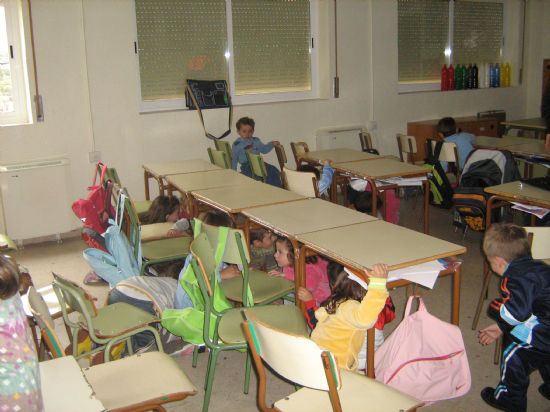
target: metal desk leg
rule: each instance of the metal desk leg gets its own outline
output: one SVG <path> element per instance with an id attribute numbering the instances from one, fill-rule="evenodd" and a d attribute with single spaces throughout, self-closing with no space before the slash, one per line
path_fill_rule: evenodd
<path id="1" fill-rule="evenodd" d="M 374 346 L 375 344 L 375 331 L 374 327 L 367 330 L 367 362 L 366 375 L 371 378 L 375 378 L 374 360 L 375 350 Z"/>
<path id="2" fill-rule="evenodd" d="M 372 198 L 371 199 L 371 212 L 370 214 L 375 217 L 377 217 L 377 205 L 378 191 L 376 186 L 376 182 L 372 179 L 367 179 L 368 182 L 371 189 Z"/>
<path id="3" fill-rule="evenodd" d="M 306 262 L 307 248 L 304 244 L 299 249 L 296 241 L 292 241 L 295 253 L 295 280 L 294 278 L 295 288 L 295 295 L 299 287 L 305 287 L 305 278 Z M 295 303 L 305 315 L 305 303 L 299 299 L 296 294 L 295 299 Z"/>
<path id="4" fill-rule="evenodd" d="M 150 200 L 150 194 L 149 181 L 150 175 L 148 171 L 144 170 L 144 182 L 145 194 L 145 198 L 146 200 Z"/>
<path id="5" fill-rule="evenodd" d="M 461 277 L 461 266 L 459 265 L 454 269 L 453 278 L 453 296 L 452 307 L 451 322 L 455 325 L 459 326 L 460 306 L 460 299 Z"/>
<path id="6" fill-rule="evenodd" d="M 424 233 L 427 234 L 429 233 L 429 197 L 430 191 L 429 180 L 425 180 L 423 184 L 424 188 Z"/>

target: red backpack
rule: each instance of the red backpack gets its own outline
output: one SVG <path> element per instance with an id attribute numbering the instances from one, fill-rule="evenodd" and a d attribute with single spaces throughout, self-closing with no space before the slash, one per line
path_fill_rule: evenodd
<path id="1" fill-rule="evenodd" d="M 88 188 L 89 193 L 87 199 L 77 199 L 72 205 L 72 209 L 76 216 L 81 219 L 86 229 L 90 229 L 100 235 L 105 232 L 109 225 L 109 219 L 114 216 L 114 208 L 112 205 L 112 182 L 106 179 L 107 166 L 100 162 L 96 167 L 92 186 Z M 96 183 L 98 174 L 100 175 L 99 184 Z"/>

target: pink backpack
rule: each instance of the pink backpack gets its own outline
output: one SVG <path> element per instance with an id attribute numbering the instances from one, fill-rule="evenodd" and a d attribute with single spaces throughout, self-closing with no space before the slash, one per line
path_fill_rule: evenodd
<path id="1" fill-rule="evenodd" d="M 413 397 L 423 400 L 427 404 L 464 395 L 469 391 L 471 384 L 471 378 L 468 361 L 460 329 L 456 326 L 440 320 L 429 313 L 426 309 L 423 300 L 419 297 L 419 310 L 415 313 L 410 315 L 412 302 L 415 296 L 408 298 L 404 319 L 376 352 L 375 357 L 375 371 L 377 380 Z"/>

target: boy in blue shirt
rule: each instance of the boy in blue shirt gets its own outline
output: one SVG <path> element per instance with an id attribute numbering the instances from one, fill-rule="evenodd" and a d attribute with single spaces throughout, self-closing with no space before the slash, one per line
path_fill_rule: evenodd
<path id="1" fill-rule="evenodd" d="M 238 120 L 236 124 L 237 131 L 240 137 L 235 140 L 232 147 L 232 168 L 237 171 L 237 166 L 240 162 L 241 168 L 241 173 L 252 178 L 252 172 L 246 154 L 246 150 L 250 150 L 254 154 L 260 153 L 265 154 L 271 151 L 274 145 L 281 144 L 277 141 L 272 141 L 264 145 L 258 137 L 253 137 L 255 125 L 254 120 L 248 117 L 243 117 Z M 277 168 L 270 164 L 265 163 L 267 174 L 266 183 L 278 187 L 282 187 L 280 174 Z"/>
<path id="2" fill-rule="evenodd" d="M 479 331 L 479 341 L 483 346 L 492 343 L 502 335 L 504 339 L 500 381 L 496 388 L 486 387 L 481 392 L 482 399 L 488 404 L 497 409 L 516 412 L 525 412 L 527 408 L 527 391 L 529 384 L 529 376 L 532 371 L 538 370 L 544 382 L 538 389 L 541 395 L 550 400 L 550 266 L 531 257 L 530 246 L 525 228 L 511 224 L 493 224 L 486 232 L 483 242 L 483 251 L 493 271 L 502 277 L 500 288 L 502 297 L 491 301 L 488 314 L 491 318 L 496 319 L 495 323 Z"/>
<path id="3" fill-rule="evenodd" d="M 468 156 L 474 149 L 473 145 L 475 137 L 472 134 L 464 132 L 457 132 L 455 120 L 451 117 L 445 117 L 438 122 L 437 129 L 437 134 L 438 138 L 448 142 L 454 143 L 457 147 L 460 171 L 462 170 Z M 443 170 L 447 170 L 447 162 L 440 161 Z"/>

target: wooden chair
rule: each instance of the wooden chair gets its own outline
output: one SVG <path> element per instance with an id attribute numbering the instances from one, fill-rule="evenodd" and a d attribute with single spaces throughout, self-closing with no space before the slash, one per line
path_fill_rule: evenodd
<path id="1" fill-rule="evenodd" d="M 374 149 L 372 143 L 372 138 L 370 133 L 368 132 L 362 131 L 359 133 L 359 137 L 361 146 L 363 152 L 369 152 L 369 153 Z"/>
<path id="2" fill-rule="evenodd" d="M 401 162 L 404 162 L 412 164 L 423 164 L 424 162 L 423 160 L 419 161 L 415 161 L 414 157 L 417 153 L 417 145 L 416 140 L 414 136 L 409 136 L 399 133 L 396 136 L 398 146 L 399 154 Z"/>
<path id="3" fill-rule="evenodd" d="M 246 339 L 241 325 L 243 320 L 242 313 L 243 308 L 230 308 L 220 313 L 215 309 L 212 297 L 216 282 L 216 266 L 214 256 L 214 251 L 205 232 L 201 232 L 194 240 L 191 245 L 191 264 L 197 279 L 204 302 L 204 319 L 203 336 L 205 344 L 210 349 L 207 370 L 203 408 L 203 412 L 208 410 L 218 356 L 222 351 L 233 350 L 243 351 L 247 348 Z M 300 310 L 294 305 L 266 305 L 247 309 L 259 318 L 273 324 L 295 335 L 304 336 L 308 335 L 306 322 Z M 247 354 L 245 373 L 244 393 L 248 393 L 249 386 L 251 361 Z M 247 288 L 248 282 L 246 271 L 243 280 L 243 289 Z M 243 307 L 251 304 L 244 292 L 244 298 Z"/>
<path id="4" fill-rule="evenodd" d="M 309 149 L 307 143 L 303 142 L 292 142 L 290 143 L 292 152 L 295 160 L 296 166 L 298 168 L 301 164 L 301 157 L 302 157 L 304 153 L 309 152 Z"/>
<path id="5" fill-rule="evenodd" d="M 78 285 L 54 273 L 53 287 L 60 303 L 64 321 L 71 333 L 72 353 L 74 357 L 94 354 L 104 350 L 105 361 L 109 361 L 112 346 L 125 339 L 129 353 L 133 353 L 131 338 L 135 334 L 146 331 L 151 333 L 155 339 L 158 349 L 163 352 L 162 342 L 157 330 L 150 325 L 161 321 L 157 317 L 126 303 L 117 303 L 97 309 L 91 297 Z M 85 329 L 97 347 L 88 352 L 83 354 L 77 354 L 79 329 Z M 69 310 L 77 311 L 79 315 L 76 319 L 69 317 Z"/>
<path id="6" fill-rule="evenodd" d="M 454 176 L 454 179 L 449 179 L 451 183 L 459 183 L 461 171 L 458 152 L 456 144 L 451 142 L 444 142 L 441 151 L 439 158 L 440 161 L 443 161 L 454 164 L 452 166 L 453 171 L 446 174 L 449 175 Z M 426 142 L 427 145 L 431 145 L 432 153 L 434 152 L 437 141 L 434 139 L 427 139 Z M 426 152 L 429 153 L 428 149 Z"/>
<path id="7" fill-rule="evenodd" d="M 227 158 L 229 166 L 229 168 L 231 168 L 232 162 L 232 148 L 230 143 L 226 141 L 217 139 L 214 141 L 216 150 L 226 153 Z"/>
<path id="8" fill-rule="evenodd" d="M 265 164 L 261 155 L 252 153 L 248 150 L 245 152 L 248 160 L 253 177 L 266 183 L 267 179 L 267 170 Z"/>
<path id="9" fill-rule="evenodd" d="M 282 172 L 287 162 L 287 159 L 285 150 L 282 144 L 276 144 L 278 145 L 274 145 L 275 153 L 276 153 L 281 172 Z"/>
<path id="10" fill-rule="evenodd" d="M 218 150 L 214 150 L 211 148 L 207 148 L 207 149 L 211 163 L 215 165 L 224 169 L 230 169 L 231 165 L 230 160 L 229 160 L 225 151 Z"/>
<path id="11" fill-rule="evenodd" d="M 318 198 L 319 196 L 317 179 L 314 173 L 294 171 L 290 169 L 284 168 L 282 175 L 283 187 L 288 190 L 306 197 L 313 198 Z"/>
<path id="12" fill-rule="evenodd" d="M 422 402 L 361 374 L 337 368 L 335 358 L 329 351 L 323 350 L 307 337 L 293 335 L 285 332 L 258 319 L 250 311 L 245 310 L 244 330 L 259 378 L 258 401 L 258 408 L 263 412 L 286 411 L 356 411 L 369 409 L 365 402 L 376 406 L 376 411 L 413 411 L 422 406 Z M 302 387 L 302 388 L 278 401 L 271 408 L 266 405 L 266 380 L 264 362 L 280 376 Z"/>
<path id="13" fill-rule="evenodd" d="M 161 352 L 150 352 L 102 364 L 96 364 L 83 370 L 85 376 L 96 396 L 109 411 L 142 411 L 151 409 L 163 411 L 162 405 L 167 403 L 184 399 L 188 396 L 197 394 L 197 390 L 177 364 L 170 356 Z M 47 305 L 39 294 L 31 287 L 29 300 L 33 314 L 41 331 L 42 340 L 51 357 L 55 359 L 70 355 L 72 350 L 71 345 L 63 349 L 54 327 L 53 319 L 49 315 Z"/>

